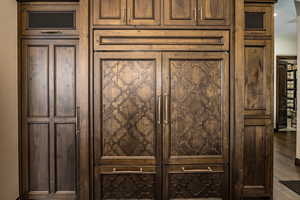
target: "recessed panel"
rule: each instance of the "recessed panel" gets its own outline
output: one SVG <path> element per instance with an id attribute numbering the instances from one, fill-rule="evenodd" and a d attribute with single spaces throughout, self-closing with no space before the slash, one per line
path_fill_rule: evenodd
<path id="1" fill-rule="evenodd" d="M 155 5 L 155 0 L 133 0 L 134 2 L 134 9 L 133 18 L 136 19 L 154 19 Z M 158 10 L 157 12 L 159 12 Z"/>
<path id="2" fill-rule="evenodd" d="M 193 15 L 192 12 L 193 9 L 191 8 L 192 4 L 191 1 L 193 0 L 167 0 L 170 1 L 171 7 L 171 19 L 176 20 L 184 20 L 191 19 Z"/>
<path id="3" fill-rule="evenodd" d="M 50 171 L 49 160 L 49 128 L 48 124 L 28 124 L 28 135 L 29 141 L 28 145 L 29 159 L 29 164 L 28 168 L 29 176 L 29 191 L 49 191 L 49 182 L 50 184 L 49 175 Z"/>
<path id="4" fill-rule="evenodd" d="M 49 50 L 48 46 L 29 46 L 27 49 L 27 64 L 27 73 L 28 107 L 28 117 L 48 117 L 49 113 Z"/>
<path id="5" fill-rule="evenodd" d="M 56 191 L 75 191 L 76 181 L 76 147 L 75 124 L 55 124 L 55 141 L 56 169 Z"/>
<path id="6" fill-rule="evenodd" d="M 54 46 L 55 52 L 55 115 L 61 117 L 75 117 L 76 97 L 76 84 L 75 86 L 76 78 L 76 46 Z"/>
<path id="7" fill-rule="evenodd" d="M 121 16 L 121 0 L 97 0 L 100 1 L 100 18 L 103 19 L 119 19 Z"/>
<path id="8" fill-rule="evenodd" d="M 266 13 L 256 12 L 246 12 L 245 15 L 245 25 L 246 29 L 255 30 L 260 30 L 264 29 L 264 14 Z"/>

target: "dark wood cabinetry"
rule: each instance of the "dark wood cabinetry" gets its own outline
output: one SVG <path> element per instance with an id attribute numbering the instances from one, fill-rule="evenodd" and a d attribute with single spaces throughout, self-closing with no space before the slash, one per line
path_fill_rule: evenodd
<path id="1" fill-rule="evenodd" d="M 77 168 L 78 158 L 77 153 L 78 149 L 77 130 L 77 70 L 78 42 L 73 40 L 22 40 L 22 97 L 23 101 L 22 120 L 22 166 L 23 178 L 22 187 L 26 197 L 30 198 L 47 198 L 51 195 L 54 198 L 62 198 L 75 199 L 78 186 L 78 177 Z"/>
<path id="2" fill-rule="evenodd" d="M 244 20 L 244 3 L 239 0 L 82 0 L 78 3 L 20 3 L 20 28 L 22 88 L 21 169 L 21 196 L 25 199 L 71 199 L 90 200 L 133 199 L 240 200 L 247 197 L 271 196 L 271 165 L 272 87 L 272 43 L 271 4 L 263 4 L 258 10 L 246 5 L 246 11 L 256 18 L 264 20 L 245 30 L 244 21 L 249 27 L 249 20 Z M 244 45 L 244 32 L 247 38 Z M 61 19 L 56 22 L 52 17 Z"/>

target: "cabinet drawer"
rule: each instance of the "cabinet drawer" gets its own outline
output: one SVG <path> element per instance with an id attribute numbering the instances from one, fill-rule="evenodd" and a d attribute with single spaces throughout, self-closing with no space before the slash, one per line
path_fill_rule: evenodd
<path id="1" fill-rule="evenodd" d="M 160 175 L 159 168 L 155 167 L 143 166 L 100 166 L 95 169 L 95 200 L 112 199 L 159 199 L 160 193 L 160 185 L 161 187 L 160 179 Z"/>
<path id="2" fill-rule="evenodd" d="M 94 33 L 94 49 L 97 51 L 127 50 L 156 50 L 161 51 L 165 50 L 174 51 L 182 50 L 191 51 L 225 51 L 229 50 L 229 31 L 192 30 L 194 31 L 188 30 L 96 30 Z"/>
<path id="3" fill-rule="evenodd" d="M 67 3 L 56 5 L 51 3 L 43 4 L 30 3 L 32 4 L 23 4 L 21 9 L 22 23 L 22 35 L 47 35 L 45 36 L 54 35 L 78 35 L 79 22 L 78 3 Z"/>
<path id="4" fill-rule="evenodd" d="M 167 199 L 186 199 L 190 200 L 195 199 L 196 200 L 204 199 L 208 199 L 219 200 L 226 199 L 226 186 L 225 182 L 226 178 L 226 174 L 223 166 L 192 165 L 186 166 L 178 165 L 176 166 L 169 166 L 166 170 L 166 174 L 167 174 L 164 186 L 169 187 L 163 191 L 167 191 Z"/>

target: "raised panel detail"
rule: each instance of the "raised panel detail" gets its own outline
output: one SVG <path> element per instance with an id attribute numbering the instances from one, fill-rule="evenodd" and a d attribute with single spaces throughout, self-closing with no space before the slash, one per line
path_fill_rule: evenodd
<path id="1" fill-rule="evenodd" d="M 165 58 L 165 62 L 169 71 L 164 72 L 165 89 L 164 94 L 169 94 L 169 112 L 165 114 L 165 118 L 170 119 L 169 124 L 171 130 L 167 133 L 169 138 L 165 138 L 165 144 L 169 149 L 169 153 L 165 153 L 169 158 L 165 161 L 174 164 L 177 162 L 183 162 L 186 164 L 200 163 L 202 159 L 209 158 L 219 158 L 219 162 L 223 162 L 226 156 L 228 127 L 228 118 L 226 110 L 228 110 L 228 72 L 228 67 L 226 63 L 228 58 L 221 54 L 216 55 L 212 54 L 191 53 L 169 53 Z M 170 140 L 170 145 L 166 144 Z"/>
<path id="2" fill-rule="evenodd" d="M 155 163 L 157 138 L 156 125 L 156 88 L 158 59 L 149 52 L 150 56 L 139 53 L 100 53 L 99 58 L 95 60 L 96 65 L 95 70 L 95 84 L 96 110 L 95 114 L 101 122 L 101 127 L 96 124 L 96 133 L 99 138 L 97 146 L 100 144 L 101 148 L 98 147 L 96 159 L 105 162 L 107 159 L 112 161 L 122 159 L 133 159 L 137 161 L 140 159 L 149 159 Z M 152 53 L 156 55 L 160 54 Z"/>
<path id="3" fill-rule="evenodd" d="M 99 25 L 122 25 L 126 24 L 126 0 L 93 0 L 94 4 L 94 8 L 93 6 L 94 12 L 94 24 Z"/>
<path id="4" fill-rule="evenodd" d="M 160 4 L 161 4 L 160 0 L 128 0 L 128 16 L 129 22 L 127 22 L 131 25 L 156 25 L 160 24 Z"/>
<path id="5" fill-rule="evenodd" d="M 27 63 L 25 63 L 27 68 L 27 72 L 28 96 L 28 117 L 49 117 L 49 98 L 48 100 L 49 92 L 49 46 L 41 46 L 35 45 L 37 46 L 29 46 L 27 49 L 27 57 L 26 59 Z"/>
<path id="6" fill-rule="evenodd" d="M 55 144 L 56 150 L 55 148 L 56 166 L 56 191 L 76 191 L 75 185 L 76 181 L 76 147 L 75 124 L 55 124 Z"/>
<path id="7" fill-rule="evenodd" d="M 49 186 L 50 181 L 49 177 L 50 173 L 49 162 L 49 128 L 48 124 L 28 124 L 28 135 L 29 141 L 28 145 L 29 157 L 28 169 L 29 177 L 29 192 L 42 191 L 50 191 Z"/>
<path id="8" fill-rule="evenodd" d="M 76 78 L 76 46 L 54 46 L 55 58 L 55 70 L 54 68 L 55 74 L 55 115 L 59 117 L 75 117 L 75 113 L 76 101 L 75 103 L 76 95 L 76 86 L 75 82 Z"/>
<path id="9" fill-rule="evenodd" d="M 226 0 L 198 0 L 199 4 L 198 4 L 200 11 L 199 20 L 199 24 L 208 25 L 228 25 L 230 17 L 229 16 L 229 11 L 230 5 L 231 3 Z"/>
<path id="10" fill-rule="evenodd" d="M 165 0 L 164 13 L 164 24 L 167 25 L 196 25 L 197 19 L 196 20 L 197 14 L 196 16 L 197 9 L 196 4 L 197 6 L 197 0 Z"/>

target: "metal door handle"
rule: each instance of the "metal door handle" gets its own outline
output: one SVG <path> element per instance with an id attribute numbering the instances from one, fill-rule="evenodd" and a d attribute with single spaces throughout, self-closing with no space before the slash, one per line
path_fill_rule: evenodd
<path id="1" fill-rule="evenodd" d="M 76 108 L 76 133 L 79 133 L 80 131 L 80 108 L 78 105 Z"/>
<path id="2" fill-rule="evenodd" d="M 188 169 L 188 170 L 184 168 L 186 167 L 183 167 L 181 168 L 183 172 L 213 172 L 212 168 L 211 167 L 207 167 L 207 169 Z"/>
<path id="3" fill-rule="evenodd" d="M 169 123 L 169 95 L 167 94 L 163 95 L 165 96 L 165 118 L 164 123 L 167 124 Z"/>
<path id="4" fill-rule="evenodd" d="M 161 97 L 159 94 L 158 99 L 158 124 L 161 124 Z"/>
<path id="5" fill-rule="evenodd" d="M 117 168 L 113 168 L 112 172 L 115 173 L 143 173 L 144 172 L 143 168 L 139 168 L 139 170 L 118 170 Z"/>
<path id="6" fill-rule="evenodd" d="M 41 31 L 42 34 L 62 34 L 62 31 Z"/>
<path id="7" fill-rule="evenodd" d="M 198 13 L 197 14 L 198 10 L 196 7 L 194 10 L 194 15 L 195 21 L 197 21 L 197 17 Z"/>

